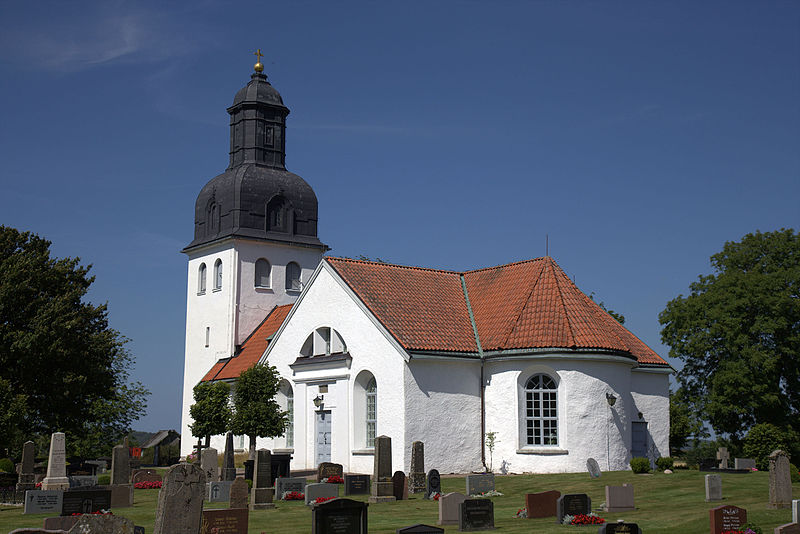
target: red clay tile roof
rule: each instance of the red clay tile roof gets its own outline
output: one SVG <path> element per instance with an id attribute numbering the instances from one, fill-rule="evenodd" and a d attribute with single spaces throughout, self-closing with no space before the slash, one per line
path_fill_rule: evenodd
<path id="1" fill-rule="evenodd" d="M 214 380 L 235 379 L 244 371 L 255 365 L 263 354 L 269 343 L 269 338 L 276 333 L 293 306 L 289 304 L 275 307 L 252 333 L 246 339 L 242 344 L 240 352 L 235 357 L 222 359 L 215 363 L 206 375 L 202 378 L 201 382 Z"/>
<path id="2" fill-rule="evenodd" d="M 328 257 L 327 261 L 402 346 L 409 350 L 427 350 L 451 352 L 478 352 L 461 281 L 464 277 L 482 349 L 487 352 L 514 349 L 542 348 L 600 349 L 629 353 L 645 364 L 669 365 L 665 361 L 578 289 L 552 258 L 546 257 L 463 273 Z"/>

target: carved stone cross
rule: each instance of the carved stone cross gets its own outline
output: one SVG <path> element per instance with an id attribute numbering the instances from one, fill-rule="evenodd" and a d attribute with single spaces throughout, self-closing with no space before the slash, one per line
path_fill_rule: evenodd
<path id="1" fill-rule="evenodd" d="M 717 459 L 720 460 L 719 469 L 728 469 L 728 461 L 730 456 L 726 447 L 720 447 L 717 452 Z"/>

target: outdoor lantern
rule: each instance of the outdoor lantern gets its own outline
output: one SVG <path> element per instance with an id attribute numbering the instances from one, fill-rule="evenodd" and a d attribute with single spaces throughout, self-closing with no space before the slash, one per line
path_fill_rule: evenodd
<path id="1" fill-rule="evenodd" d="M 610 393 L 606 393 L 606 399 L 610 407 L 614 405 L 616 401 L 616 397 L 612 394 Z"/>
<path id="2" fill-rule="evenodd" d="M 323 404 L 324 400 L 324 396 L 320 395 L 317 395 L 313 400 L 314 405 L 318 408 Z"/>

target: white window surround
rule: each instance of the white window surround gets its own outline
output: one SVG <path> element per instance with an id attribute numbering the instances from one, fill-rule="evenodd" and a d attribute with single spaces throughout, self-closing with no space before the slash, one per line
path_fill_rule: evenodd
<path id="1" fill-rule="evenodd" d="M 335 329 L 326 326 L 317 328 L 307 337 L 300 350 L 300 356 L 305 357 L 328 356 L 334 354 L 341 354 L 347 352 L 347 347 L 342 337 Z"/>
<path id="2" fill-rule="evenodd" d="M 285 289 L 288 291 L 293 291 L 300 292 L 302 289 L 302 272 L 298 263 L 292 261 L 287 264 L 285 271 Z"/>
<path id="3" fill-rule="evenodd" d="M 377 389 L 374 375 L 369 370 L 363 370 L 356 376 L 353 389 L 353 438 L 354 454 L 374 454 L 374 438 L 377 434 Z"/>
<path id="4" fill-rule="evenodd" d="M 558 381 L 547 373 L 535 373 L 523 378 L 521 386 L 520 413 L 519 417 L 520 433 L 520 453 L 532 453 L 549 451 L 554 454 L 567 453 L 559 448 L 558 399 Z"/>
<path id="5" fill-rule="evenodd" d="M 206 292 L 206 282 L 207 268 L 205 263 L 201 263 L 198 269 L 198 288 L 197 295 L 204 295 Z"/>
<path id="6" fill-rule="evenodd" d="M 222 274 L 223 276 L 222 268 L 222 259 L 217 259 L 214 265 L 214 286 L 213 291 L 221 291 L 222 287 Z"/>

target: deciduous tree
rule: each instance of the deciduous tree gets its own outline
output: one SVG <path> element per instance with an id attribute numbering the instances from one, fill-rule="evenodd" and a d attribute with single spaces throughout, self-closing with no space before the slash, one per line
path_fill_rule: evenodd
<path id="1" fill-rule="evenodd" d="M 193 423 L 189 425 L 193 436 L 200 438 L 209 438 L 214 435 L 225 434 L 229 429 L 232 414 L 230 402 L 230 386 L 224 382 L 201 382 L 193 388 L 193 396 L 195 403 L 190 406 L 190 413 Z"/>
<path id="2" fill-rule="evenodd" d="M 280 381 L 280 375 L 275 367 L 264 364 L 258 364 L 241 373 L 237 381 L 233 392 L 234 406 L 234 412 L 232 420 L 231 429 L 235 434 L 250 436 L 250 455 L 252 460 L 255 452 L 256 437 L 265 437 L 269 438 L 283 436 L 287 423 L 287 412 L 281 410 L 275 398 L 278 392 Z"/>

